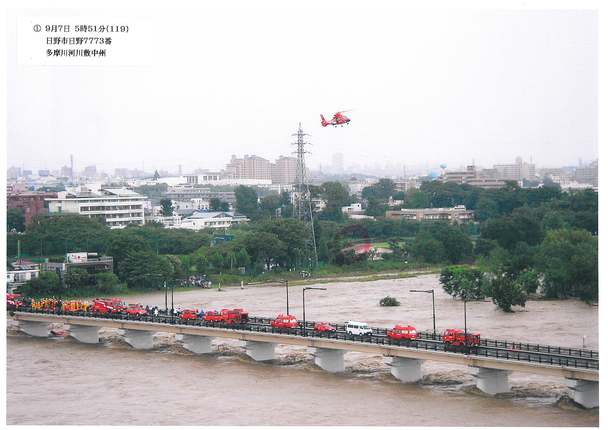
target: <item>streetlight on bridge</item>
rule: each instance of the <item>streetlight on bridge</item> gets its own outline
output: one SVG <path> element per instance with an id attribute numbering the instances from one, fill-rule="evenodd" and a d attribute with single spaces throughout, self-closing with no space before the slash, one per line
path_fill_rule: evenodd
<path id="1" fill-rule="evenodd" d="M 466 292 L 463 296 L 464 310 L 464 337 L 465 347 L 468 346 L 467 327 L 467 322 L 466 305 L 467 301 Z"/>
<path id="2" fill-rule="evenodd" d="M 414 292 L 431 293 L 432 295 L 432 301 L 433 321 L 433 332 L 435 337 L 436 335 L 436 323 L 435 306 L 434 289 L 431 289 L 427 290 L 410 290 L 410 292 Z M 466 310 L 465 312 L 465 317 L 466 315 Z M 465 328 L 466 326 L 466 322 L 465 323 Z M 465 331 L 466 333 L 466 328 Z M 466 320 L 466 316 L 465 319 Z"/>
<path id="3" fill-rule="evenodd" d="M 168 312 L 168 293 L 166 279 L 162 274 L 158 273 L 147 273 L 143 274 L 143 277 L 154 277 L 154 276 L 158 277 L 163 278 L 163 284 L 165 292 L 165 313 L 167 316 Z M 172 307 L 173 305 L 173 289 L 172 291 Z"/>
<path id="4" fill-rule="evenodd" d="M 306 330 L 306 325 L 305 304 L 305 291 L 308 290 L 326 290 L 326 288 L 318 287 L 304 287 L 302 290 L 302 294 L 303 314 L 303 332 L 305 337 L 307 333 Z"/>
<path id="5" fill-rule="evenodd" d="M 283 282 L 284 282 L 286 290 L 286 314 L 289 315 L 289 293 L 288 289 L 289 287 L 288 280 L 284 280 Z"/>

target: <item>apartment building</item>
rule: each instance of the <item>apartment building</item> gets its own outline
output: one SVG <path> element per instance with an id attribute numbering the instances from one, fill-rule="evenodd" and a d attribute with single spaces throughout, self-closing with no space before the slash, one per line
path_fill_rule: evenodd
<path id="1" fill-rule="evenodd" d="M 209 201 L 214 197 L 232 204 L 236 203 L 236 199 L 234 191 L 213 191 L 209 188 L 199 187 L 185 185 L 183 186 L 175 186 L 171 187 L 163 194 L 163 198 L 168 198 L 174 201 L 184 202 L 189 201 L 193 201 L 194 198 L 202 201 Z"/>
<path id="2" fill-rule="evenodd" d="M 102 219 L 112 228 L 122 228 L 129 224 L 144 225 L 144 205 L 149 198 L 126 188 L 104 188 L 94 192 L 89 189 L 83 189 L 79 192 L 70 193 L 66 192 L 59 192 L 57 198 L 46 199 L 49 206 L 49 213 L 54 214 L 68 213 L 77 214 L 94 218 Z"/>
<path id="3" fill-rule="evenodd" d="M 255 155 L 245 155 L 244 158 L 238 158 L 233 154 L 230 161 L 226 166 L 224 173 L 224 180 L 241 180 L 238 182 L 247 185 L 246 181 L 255 181 L 251 183 L 256 185 L 258 180 L 260 184 L 276 184 L 287 185 L 296 183 L 297 173 L 297 158 L 281 156 L 273 163 L 266 159 Z"/>
<path id="4" fill-rule="evenodd" d="M 517 157 L 514 164 L 498 164 L 493 166 L 497 173 L 497 178 L 504 180 L 520 181 L 524 179 L 529 180 L 534 179 L 535 175 L 535 165 L 531 163 L 527 163 L 523 161 L 521 157 Z"/>
<path id="5" fill-rule="evenodd" d="M 252 179 L 271 180 L 272 178 L 270 161 L 255 155 L 245 155 L 242 159 L 232 155 L 230 162 L 226 166 L 225 170 L 228 176 L 234 179 Z"/>
<path id="6" fill-rule="evenodd" d="M 476 169 L 474 165 L 470 165 L 466 167 L 466 170 L 454 171 L 448 171 L 443 174 L 443 181 L 446 182 L 461 183 L 459 184 L 469 183 L 467 182 L 474 179 L 477 177 L 477 173 Z"/>
<path id="7" fill-rule="evenodd" d="M 297 158 L 291 157 L 280 156 L 271 166 L 272 182 L 274 184 L 285 184 L 283 185 L 293 184 L 296 182 L 297 172 Z"/>
<path id="8" fill-rule="evenodd" d="M 498 178 L 499 172 L 495 169 L 483 169 L 479 170 L 473 165 L 468 165 L 465 170 L 455 171 L 448 171 L 443 174 L 442 178 L 443 182 L 449 182 L 461 184 L 466 184 L 477 187 L 487 189 L 496 189 L 504 187 L 506 183 L 504 179 Z"/>

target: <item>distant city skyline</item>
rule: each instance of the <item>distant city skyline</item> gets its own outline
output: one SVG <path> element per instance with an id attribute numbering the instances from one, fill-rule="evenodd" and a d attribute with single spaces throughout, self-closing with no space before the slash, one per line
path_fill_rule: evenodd
<path id="1" fill-rule="evenodd" d="M 349 158 L 350 154 L 333 153 L 325 160 L 318 161 L 308 154 L 307 164 L 310 169 L 317 170 L 321 165 L 323 170 L 332 170 L 335 165 L 334 155 L 342 154 L 343 158 L 341 163 L 344 171 L 360 166 L 365 169 L 382 168 L 389 166 L 393 168 L 402 168 L 402 166 L 429 166 L 438 167 L 443 164 L 447 164 L 447 169 L 460 169 L 472 164 L 480 166 L 490 166 L 494 164 L 510 163 L 520 156 L 524 161 L 533 163 L 541 167 L 552 167 L 577 166 L 580 162 L 587 164 L 599 158 L 597 153 L 590 157 L 575 156 L 562 162 L 548 162 L 541 158 L 529 157 L 518 154 L 514 154 L 509 158 L 492 159 L 482 154 L 471 155 L 467 161 L 465 156 L 462 162 L 451 163 L 435 160 L 410 160 L 406 163 L 394 159 L 388 160 L 371 160 L 356 161 Z M 78 154 L 74 152 L 74 163 L 76 171 L 82 171 L 87 167 L 95 166 L 99 171 L 106 171 L 121 168 L 136 169 L 145 171 L 164 170 L 177 172 L 181 168 L 185 173 L 200 169 L 212 171 L 219 171 L 225 168 L 231 154 L 226 156 L 226 161 L 207 165 L 198 164 L 189 160 L 174 163 L 164 162 L 158 162 L 136 161 L 115 163 L 109 162 L 103 162 L 87 157 L 85 162 L 80 162 Z M 59 170 L 63 167 L 70 167 L 69 153 L 63 160 L 53 164 L 48 162 L 35 162 L 31 160 L 17 160 L 7 161 L 7 168 L 11 166 L 34 170 Z M 287 151 L 280 153 L 266 155 L 256 152 L 237 154 L 237 156 L 254 155 L 273 161 L 281 157 L 293 157 L 292 152 Z"/>
<path id="2" fill-rule="evenodd" d="M 322 171 L 326 173 L 364 173 L 374 170 L 394 170 L 398 176 L 403 172 L 403 168 L 407 169 L 425 170 L 442 170 L 440 165 L 445 165 L 445 170 L 459 170 L 471 165 L 490 168 L 496 165 L 514 163 L 518 157 L 525 162 L 530 162 L 538 168 L 550 168 L 573 167 L 590 164 L 598 158 L 586 160 L 579 158 L 563 165 L 553 165 L 545 164 L 540 161 L 527 159 L 518 155 L 509 160 L 497 160 L 488 164 L 481 164 L 472 158 L 470 162 L 457 165 L 453 165 L 434 163 L 403 164 L 394 160 L 390 163 L 352 164 L 340 153 L 334 153 L 331 160 L 325 164 L 314 165 L 309 162 L 307 167 L 313 171 Z M 141 171 L 147 173 L 152 173 L 157 170 L 179 175 L 180 168 L 183 176 L 193 174 L 197 170 L 203 170 L 211 172 L 219 172 L 225 170 L 230 158 L 222 166 L 197 166 L 184 163 L 174 165 L 144 167 L 140 166 L 130 166 L 122 164 L 103 166 L 93 163 L 79 167 L 76 156 L 74 156 L 75 173 L 99 173 L 113 174 L 115 169 L 125 169 Z M 38 171 L 59 172 L 70 167 L 70 159 L 68 155 L 67 163 L 55 166 L 46 166 L 42 168 L 36 168 L 26 164 L 8 164 L 8 168 L 15 167 L 31 171 L 36 175 Z M 284 155 L 278 155 L 274 157 L 262 157 L 269 161 L 277 160 Z M 336 169 L 336 158 L 342 163 L 342 168 Z M 260 156 L 252 153 L 248 156 Z M 334 157 L 340 154 L 342 157 Z"/>

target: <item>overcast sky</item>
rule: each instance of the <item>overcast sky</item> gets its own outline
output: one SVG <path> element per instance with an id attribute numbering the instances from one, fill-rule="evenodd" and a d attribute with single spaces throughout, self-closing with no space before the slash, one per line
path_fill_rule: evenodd
<path id="1" fill-rule="evenodd" d="M 98 67 L 25 65 L 16 60 L 23 46 L 17 43 L 18 16 L 92 16 L 91 11 L 31 11 L 10 13 L 8 47 L 8 165 L 52 169 L 69 164 L 69 153 L 74 154 L 76 169 L 95 163 L 101 170 L 119 167 L 171 169 L 223 168 L 231 155 L 256 154 L 272 160 L 293 150 L 291 136 L 300 121 L 311 136 L 310 166 L 330 165 L 332 153 L 344 152 L 345 164 L 447 164 L 450 169 L 475 161 L 477 165 L 511 162 L 519 155 L 542 166 L 561 166 L 597 158 L 597 15 L 590 11 L 452 11 L 378 8 L 357 6 L 341 8 L 342 4 L 327 2 L 304 8 L 238 8 L 186 10 L 102 11 L 95 16 L 130 22 L 130 36 L 154 49 L 131 52 L 133 64 Z M 344 128 L 321 128 L 318 116 L 349 108 L 352 124 Z"/>

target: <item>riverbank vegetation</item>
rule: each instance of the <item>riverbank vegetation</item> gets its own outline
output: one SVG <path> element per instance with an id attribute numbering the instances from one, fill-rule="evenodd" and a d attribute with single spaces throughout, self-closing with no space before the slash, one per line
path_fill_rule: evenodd
<path id="1" fill-rule="evenodd" d="M 238 187 L 236 209 L 251 218 L 251 222 L 224 232 L 166 229 L 154 223 L 111 231 L 103 222 L 75 215 L 38 216 L 20 233 L 7 233 L 7 254 L 14 258 L 19 244 L 22 256 L 61 260 L 67 252 L 95 252 L 114 257 L 114 272 L 106 275 L 71 273 L 58 283 L 46 276 L 23 287 L 24 291 L 56 291 L 55 295 L 85 293 L 111 294 L 125 291 L 161 288 L 164 284 L 187 285 L 190 277 L 204 277 L 214 283 L 233 284 L 338 277 L 353 274 L 401 273 L 422 268 L 445 268 L 440 280 L 448 293 L 458 298 L 491 297 L 500 308 L 509 311 L 513 305 L 524 305 L 530 293 L 554 298 L 575 297 L 588 301 L 597 300 L 597 203 L 597 193 L 589 190 L 565 193 L 555 186 L 523 190 L 511 183 L 499 190 L 485 190 L 464 185 L 425 181 L 420 189 L 404 193 L 396 191 L 393 182 L 387 179 L 363 190 L 368 213 L 383 214 L 390 196 L 402 197 L 404 208 L 443 207 L 464 204 L 475 213 L 474 221 L 457 224 L 386 219 L 380 216 L 374 220 L 346 219 L 339 208 L 356 200 L 341 183 L 335 182 L 312 188 L 311 192 L 327 201 L 326 207 L 314 217 L 318 263 L 315 267 L 308 226 L 292 218 L 293 208 L 286 194 L 259 196 L 252 188 Z M 373 248 L 362 252 L 358 244 L 379 244 L 390 251 L 380 254 Z"/>

